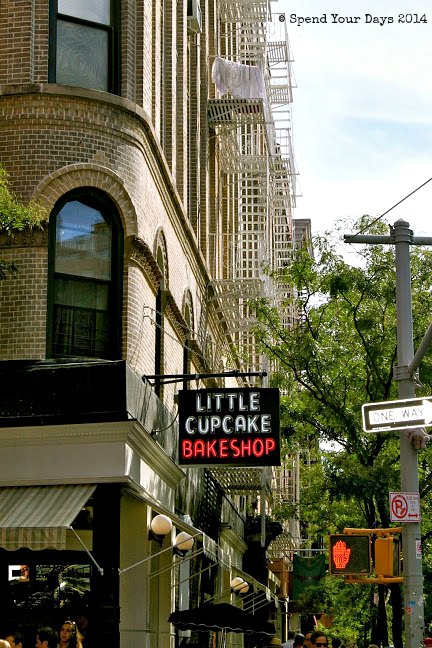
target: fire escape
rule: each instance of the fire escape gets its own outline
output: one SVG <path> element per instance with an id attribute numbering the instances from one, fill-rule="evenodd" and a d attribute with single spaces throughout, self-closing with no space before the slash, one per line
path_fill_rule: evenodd
<path id="1" fill-rule="evenodd" d="M 255 320 L 250 300 L 264 296 L 276 307 L 284 307 L 283 322 L 291 326 L 296 314 L 284 304 L 289 290 L 278 278 L 289 260 L 294 246 L 292 210 L 295 205 L 296 175 L 291 139 L 291 116 L 292 88 L 290 54 L 284 14 L 272 14 L 269 0 L 218 0 L 215 30 L 215 53 L 211 60 L 212 82 L 207 107 L 210 137 L 217 161 L 214 182 L 214 218 L 209 242 L 212 279 L 209 300 L 213 300 L 220 317 L 226 324 L 228 354 L 242 370 L 256 372 L 266 368 L 253 331 Z M 274 467 L 238 469 L 216 467 L 210 471 L 214 479 L 232 496 L 246 496 L 258 501 L 257 518 L 263 518 L 281 496 L 280 469 Z M 290 527 L 287 532 L 298 535 L 297 530 Z"/>
<path id="2" fill-rule="evenodd" d="M 212 65 L 213 97 L 208 100 L 208 117 L 211 134 L 214 138 L 218 167 L 215 197 L 216 207 L 215 226 L 211 236 L 213 283 L 213 297 L 220 315 L 226 322 L 238 364 L 246 371 L 260 371 L 263 367 L 263 357 L 256 343 L 253 328 L 255 321 L 250 300 L 264 295 L 277 308 L 287 298 L 287 288 L 276 278 L 289 260 L 293 244 L 292 208 L 295 204 L 295 171 L 290 129 L 290 108 L 292 92 L 289 45 L 284 14 L 272 15 L 269 0 L 223 0 L 218 3 L 218 49 Z M 288 325 L 293 321 L 294 313 L 283 313 Z"/>

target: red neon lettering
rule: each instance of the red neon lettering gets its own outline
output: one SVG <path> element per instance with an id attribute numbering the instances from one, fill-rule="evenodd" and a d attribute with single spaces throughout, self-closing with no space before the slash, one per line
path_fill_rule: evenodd
<path id="1" fill-rule="evenodd" d="M 220 441 L 219 450 L 219 454 L 221 458 L 225 458 L 229 456 L 228 441 L 228 439 L 221 439 Z"/>
<path id="2" fill-rule="evenodd" d="M 257 438 L 253 443 L 253 454 L 257 457 L 261 457 L 264 453 L 264 444 L 262 440 L 263 439 Z"/>
<path id="3" fill-rule="evenodd" d="M 266 454 L 268 454 L 274 450 L 275 450 L 276 446 L 276 444 L 275 439 L 271 438 L 266 438 L 265 441 L 265 448 Z"/>
<path id="4" fill-rule="evenodd" d="M 240 450 L 238 446 L 238 441 L 235 439 L 231 439 L 230 442 L 230 450 L 231 448 L 233 458 L 237 458 L 241 455 Z"/>
<path id="5" fill-rule="evenodd" d="M 183 458 L 188 459 L 189 459 L 193 457 L 193 445 L 191 440 L 183 440 L 182 443 L 182 454 Z"/>
<path id="6" fill-rule="evenodd" d="M 252 457 L 259 458 L 270 453 L 276 449 L 276 442 L 274 438 L 264 438 L 244 439 L 238 438 L 222 438 L 209 440 L 199 439 L 182 439 L 181 444 L 182 459 L 204 458 L 211 459 L 227 458 Z"/>
<path id="7" fill-rule="evenodd" d="M 207 457 L 213 457 L 217 458 L 217 452 L 215 447 L 216 443 L 216 439 L 215 439 L 211 441 L 207 441 Z"/>
<path id="8" fill-rule="evenodd" d="M 203 440 L 199 439 L 195 440 L 194 456 L 197 457 L 202 456 L 200 457 L 205 457 L 205 444 Z"/>
<path id="9" fill-rule="evenodd" d="M 250 456 L 252 453 L 252 446 L 251 441 L 250 439 L 246 441 L 242 439 L 241 442 L 241 456 Z"/>

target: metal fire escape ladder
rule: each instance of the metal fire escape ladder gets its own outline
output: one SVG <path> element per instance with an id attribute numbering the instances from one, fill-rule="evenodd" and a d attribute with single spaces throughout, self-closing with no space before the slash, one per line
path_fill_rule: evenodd
<path id="1" fill-rule="evenodd" d="M 296 203 L 296 171 L 292 145 L 291 128 L 292 80 L 290 49 L 286 27 L 285 14 L 275 14 L 269 26 L 269 40 L 267 48 L 267 59 L 270 79 L 269 92 L 273 118 L 276 147 L 273 157 L 271 185 L 272 197 L 272 223 L 273 227 L 271 265 L 274 282 L 272 296 L 273 305 L 280 310 L 284 326 L 290 328 L 296 320 L 297 314 L 292 298 L 292 292 L 282 280 L 284 269 L 290 261 L 294 242 L 292 211 Z"/>
<path id="2" fill-rule="evenodd" d="M 300 458 L 298 453 L 285 456 L 280 467 L 276 467 L 273 476 L 272 490 L 275 509 L 286 507 L 285 513 L 286 515 L 283 525 L 283 533 L 275 538 L 269 546 L 267 553 L 270 559 L 275 559 L 283 557 L 288 557 L 291 561 L 292 551 L 301 545 L 299 516 L 300 496 Z"/>
<path id="3" fill-rule="evenodd" d="M 220 314 L 228 323 L 227 329 L 234 333 L 234 340 L 242 368 L 260 370 L 263 359 L 257 347 L 252 329 L 255 321 L 249 305 L 250 298 L 264 295 L 280 304 L 280 286 L 263 272 L 263 267 L 275 270 L 284 268 L 292 243 L 292 210 L 295 192 L 293 186 L 294 168 L 289 128 L 276 128 L 275 117 L 292 100 L 289 51 L 285 25 L 279 16 L 278 25 L 273 26 L 269 0 L 223 0 L 217 4 L 221 38 L 219 55 L 229 72 L 261 72 L 263 83 L 257 96 L 242 96 L 237 87 L 230 87 L 225 94 L 218 94 L 216 83 L 215 97 L 208 100 L 208 122 L 215 135 L 219 167 L 217 206 L 219 227 L 211 234 L 216 264 L 212 283 Z"/>

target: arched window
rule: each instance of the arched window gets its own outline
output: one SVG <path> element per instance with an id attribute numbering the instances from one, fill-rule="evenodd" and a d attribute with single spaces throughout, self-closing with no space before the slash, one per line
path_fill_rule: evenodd
<path id="1" fill-rule="evenodd" d="M 83 188 L 69 193 L 58 201 L 52 213 L 50 223 L 48 320 L 47 351 L 51 357 L 84 357 L 114 359 L 121 357 L 121 285 L 123 250 L 123 235 L 118 216 L 112 203 L 105 194 L 91 188 Z"/>

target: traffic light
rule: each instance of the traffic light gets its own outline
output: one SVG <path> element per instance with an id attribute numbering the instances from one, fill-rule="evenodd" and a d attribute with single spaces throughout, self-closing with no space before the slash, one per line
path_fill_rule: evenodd
<path id="1" fill-rule="evenodd" d="M 371 565 L 371 544 L 369 535 L 352 535 L 345 534 L 341 535 L 330 535 L 329 568 L 330 573 L 334 575 L 349 575 L 370 574 L 372 570 Z"/>
<path id="2" fill-rule="evenodd" d="M 398 540 L 393 536 L 389 536 L 385 537 L 379 537 L 375 540 L 374 547 L 374 564 L 376 577 L 398 577 L 400 574 L 400 553 Z"/>

